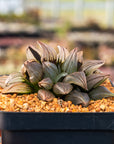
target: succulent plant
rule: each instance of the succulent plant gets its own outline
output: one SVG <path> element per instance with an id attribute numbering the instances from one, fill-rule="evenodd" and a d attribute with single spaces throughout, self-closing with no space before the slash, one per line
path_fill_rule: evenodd
<path id="1" fill-rule="evenodd" d="M 81 51 L 77 48 L 75 48 L 71 51 L 69 51 L 65 48 L 60 46 L 57 47 L 58 51 L 43 43 L 39 41 L 38 42 L 39 48 L 36 48 L 32 46 L 29 46 L 26 51 L 26 53 L 27 59 L 22 66 L 20 72 L 16 73 L 13 73 L 8 76 L 4 76 L 0 77 L 0 86 L 3 88 L 2 93 L 20 93 L 18 94 L 27 93 L 38 92 L 38 98 L 45 101 L 52 101 L 54 97 L 61 97 L 61 99 L 68 101 L 72 101 L 73 104 L 82 104 L 82 106 L 88 106 L 90 99 L 94 99 L 95 100 L 104 98 L 102 97 L 107 97 L 114 96 L 114 93 L 112 93 L 103 86 L 99 86 L 110 76 L 108 74 L 104 74 L 97 69 L 102 66 L 105 62 L 101 60 L 89 60 L 83 61 L 83 51 Z"/>

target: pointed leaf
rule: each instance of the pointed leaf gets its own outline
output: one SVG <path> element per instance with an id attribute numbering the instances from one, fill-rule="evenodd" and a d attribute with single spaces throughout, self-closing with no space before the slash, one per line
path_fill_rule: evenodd
<path id="1" fill-rule="evenodd" d="M 8 77 L 6 81 L 5 80 L 5 85 L 8 86 L 8 85 L 20 82 L 25 82 L 24 78 L 23 78 L 21 73 L 19 72 L 14 72 L 16 73 L 11 73 Z"/>
<path id="2" fill-rule="evenodd" d="M 78 69 L 80 69 L 81 65 L 82 67 L 83 61 L 83 51 L 78 51 L 77 54 L 78 65 Z"/>
<path id="3" fill-rule="evenodd" d="M 3 88 L 5 87 L 5 81 L 7 80 L 8 76 L 4 75 L 5 76 L 0 76 L 0 87 Z"/>
<path id="4" fill-rule="evenodd" d="M 31 93 L 32 92 L 30 86 L 25 83 L 13 83 L 15 84 L 11 84 L 6 87 L 2 90 L 2 93 L 18 93 L 22 94 L 27 93 Z"/>
<path id="5" fill-rule="evenodd" d="M 42 87 L 48 90 L 52 88 L 53 84 L 52 80 L 49 78 L 45 78 L 38 83 L 39 87 Z"/>
<path id="6" fill-rule="evenodd" d="M 61 64 L 59 64 L 61 63 L 57 64 L 57 68 L 59 73 L 62 73 L 61 68 Z"/>
<path id="7" fill-rule="evenodd" d="M 105 81 L 109 76 L 109 74 L 104 74 L 100 73 L 98 74 L 94 74 L 87 76 L 87 82 L 88 90 L 93 89 L 91 88 L 96 88 L 97 87 Z"/>
<path id="8" fill-rule="evenodd" d="M 56 60 L 57 56 L 57 54 L 54 48 L 52 48 L 49 46 L 39 41 L 37 42 L 41 49 L 41 61 L 52 61 Z"/>
<path id="9" fill-rule="evenodd" d="M 104 61 L 100 60 L 88 60 L 84 62 L 81 68 L 81 70 L 85 72 L 87 76 L 88 75 L 89 75 L 93 73 L 93 72 L 104 64 Z"/>
<path id="10" fill-rule="evenodd" d="M 41 64 L 40 63 L 33 60 L 29 60 L 25 62 L 24 65 L 26 69 L 27 73 L 29 77 L 29 81 L 33 84 L 37 84 L 42 78 L 43 74 L 43 69 Z"/>
<path id="11" fill-rule="evenodd" d="M 41 62 L 41 59 L 38 49 L 34 48 L 33 46 L 29 46 L 26 50 L 26 56 L 28 60 L 34 59 L 33 60 Z"/>
<path id="12" fill-rule="evenodd" d="M 68 95 L 65 97 L 65 100 L 68 101 L 72 101 L 72 103 L 76 105 L 81 104 L 83 105 L 81 106 L 88 106 L 89 104 L 90 99 L 87 93 L 85 93 L 79 92 L 75 90 L 73 91 Z"/>
<path id="13" fill-rule="evenodd" d="M 112 97 L 113 96 L 114 98 L 114 93 L 111 93 L 107 88 L 103 86 L 100 86 L 96 88 L 89 92 L 89 95 L 91 99 L 96 100 L 108 97 Z"/>
<path id="14" fill-rule="evenodd" d="M 58 75 L 57 76 L 55 80 L 55 82 L 57 82 L 62 78 L 68 75 L 67 73 L 63 72 Z"/>
<path id="15" fill-rule="evenodd" d="M 76 48 L 72 50 L 69 55 L 66 59 L 64 63 L 62 65 L 62 70 L 63 72 L 67 72 L 69 74 L 77 71 L 77 63 L 78 65 L 77 58 L 77 48 Z"/>
<path id="16" fill-rule="evenodd" d="M 86 90 L 87 90 L 87 86 L 86 77 L 84 72 L 75 72 L 73 73 L 68 75 L 64 78 L 63 82 L 70 83 L 77 85 L 81 87 Z"/>
<path id="17" fill-rule="evenodd" d="M 68 50 L 66 48 L 59 46 L 57 46 L 57 47 L 59 51 L 58 55 L 57 56 L 57 60 L 59 63 L 63 63 L 68 56 L 69 54 Z"/>
<path id="18" fill-rule="evenodd" d="M 113 88 L 114 86 L 114 84 L 110 78 L 109 79 L 110 83 Z"/>
<path id="19" fill-rule="evenodd" d="M 38 92 L 38 98 L 40 99 L 48 102 L 53 100 L 54 97 L 55 99 L 55 97 L 52 92 L 48 91 L 49 90 L 40 89 Z"/>
<path id="20" fill-rule="evenodd" d="M 24 65 L 23 63 L 20 70 L 20 71 L 22 75 L 25 79 L 29 80 L 29 77 L 25 66 Z"/>
<path id="21" fill-rule="evenodd" d="M 103 73 L 101 70 L 97 69 L 92 73 L 95 74 Z"/>
<path id="22" fill-rule="evenodd" d="M 43 62 L 42 65 L 43 65 L 44 77 L 46 78 L 47 77 L 51 78 L 52 82 L 53 81 L 54 83 L 55 79 L 59 73 L 58 72 L 57 66 L 56 65 L 52 63 L 47 61 L 48 62 Z"/>
<path id="23" fill-rule="evenodd" d="M 71 92 L 73 88 L 74 87 L 70 84 L 69 83 L 57 82 L 53 87 L 53 92 L 58 95 L 65 95 Z"/>

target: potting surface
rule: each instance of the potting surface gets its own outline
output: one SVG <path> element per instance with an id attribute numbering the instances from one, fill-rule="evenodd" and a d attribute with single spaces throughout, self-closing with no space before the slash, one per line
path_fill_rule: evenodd
<path id="1" fill-rule="evenodd" d="M 102 100 L 96 100 L 98 101 L 91 100 L 88 107 L 82 107 L 82 105 L 75 105 L 70 101 L 66 102 L 59 98 L 54 98 L 53 101 L 49 102 L 46 102 L 38 99 L 37 94 L 38 93 L 33 93 L 35 94 L 26 94 L 22 95 L 12 94 L 14 95 L 8 94 L 6 95 L 0 94 L 0 109 L 1 111 L 16 112 L 114 112 L 114 97 L 106 98 L 100 99 Z M 114 92 L 114 87 L 112 87 L 109 81 L 107 81 L 102 85 L 105 85 L 113 94 Z"/>

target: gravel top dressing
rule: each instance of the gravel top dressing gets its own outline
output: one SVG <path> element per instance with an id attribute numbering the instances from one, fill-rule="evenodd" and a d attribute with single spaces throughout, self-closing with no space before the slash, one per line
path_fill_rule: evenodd
<path id="1" fill-rule="evenodd" d="M 104 99 L 93 101 L 95 100 L 91 100 L 88 107 L 82 107 L 82 105 L 75 105 L 70 101 L 66 102 L 59 98 L 55 98 L 50 102 L 46 102 L 38 99 L 37 94 L 38 93 L 33 93 L 35 94 L 25 94 L 21 95 L 15 94 L 8 94 L 6 95 L 0 94 L 0 110 L 3 111 L 20 112 L 114 112 L 114 97 L 106 98 L 102 98 Z M 102 85 L 104 85 L 112 92 L 114 92 L 114 89 L 111 85 L 109 81 L 108 80 Z"/>

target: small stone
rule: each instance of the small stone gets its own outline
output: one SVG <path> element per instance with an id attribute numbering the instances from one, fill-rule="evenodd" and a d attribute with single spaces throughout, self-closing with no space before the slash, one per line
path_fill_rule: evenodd
<path id="1" fill-rule="evenodd" d="M 23 106 L 24 109 L 28 109 L 29 107 L 28 103 L 24 103 Z"/>
<path id="2" fill-rule="evenodd" d="M 101 106 L 100 104 L 100 109 L 104 111 L 106 107 L 103 103 Z"/>
<path id="3" fill-rule="evenodd" d="M 114 112 L 114 105 L 113 105 L 109 107 L 111 110 L 111 112 Z"/>

